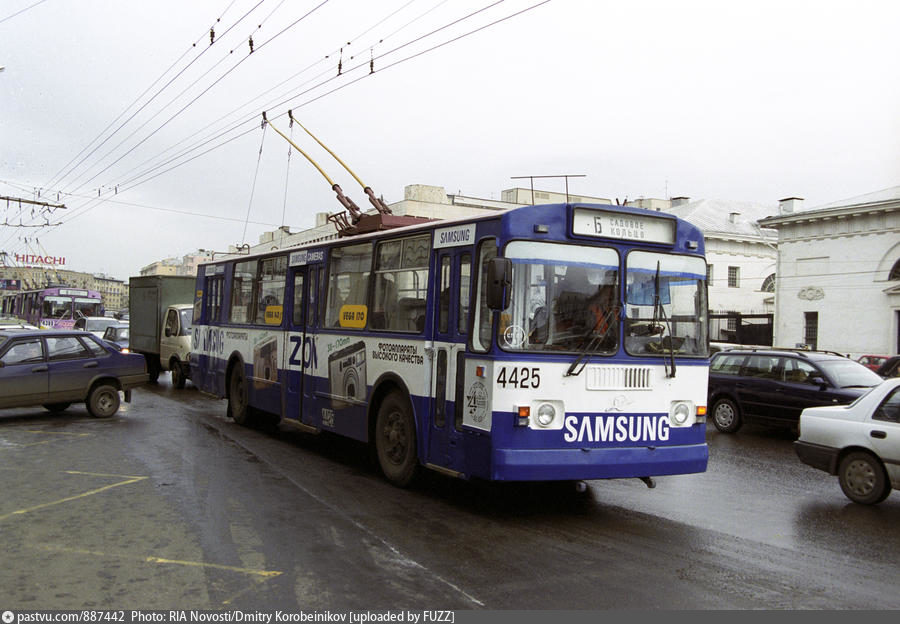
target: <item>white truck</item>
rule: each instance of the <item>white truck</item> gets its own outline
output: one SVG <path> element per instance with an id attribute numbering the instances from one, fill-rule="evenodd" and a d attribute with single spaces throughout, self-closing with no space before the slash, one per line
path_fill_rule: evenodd
<path id="1" fill-rule="evenodd" d="M 191 347 L 191 325 L 192 321 L 195 278 L 190 276 L 177 276 L 155 275 L 129 278 L 129 302 L 130 348 L 132 352 L 143 354 L 146 359 L 150 381 L 157 381 L 160 371 L 171 370 L 172 386 L 181 389 L 189 377 L 188 357 Z"/>

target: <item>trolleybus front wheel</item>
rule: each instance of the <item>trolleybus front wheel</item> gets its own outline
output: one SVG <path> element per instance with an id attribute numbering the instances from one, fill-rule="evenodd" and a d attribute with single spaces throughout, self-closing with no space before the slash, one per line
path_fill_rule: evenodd
<path id="1" fill-rule="evenodd" d="M 400 487 L 406 487 L 412 482 L 418 472 L 418 465 L 415 424 L 408 402 L 399 392 L 392 392 L 382 402 L 377 415 L 374 442 L 379 465 L 386 478 L 392 483 Z"/>

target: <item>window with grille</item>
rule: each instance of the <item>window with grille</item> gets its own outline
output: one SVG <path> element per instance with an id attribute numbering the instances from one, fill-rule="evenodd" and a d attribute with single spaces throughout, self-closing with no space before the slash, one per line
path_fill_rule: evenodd
<path id="1" fill-rule="evenodd" d="M 740 268 L 738 267 L 728 266 L 728 287 L 735 288 L 739 287 L 740 283 Z"/>

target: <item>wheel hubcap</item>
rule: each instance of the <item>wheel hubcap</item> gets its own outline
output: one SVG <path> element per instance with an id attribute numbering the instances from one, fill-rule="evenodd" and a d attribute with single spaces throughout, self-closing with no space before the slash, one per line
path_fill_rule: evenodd
<path id="1" fill-rule="evenodd" d="M 716 422 L 723 427 L 727 427 L 731 425 L 734 419 L 734 413 L 730 406 L 726 404 L 721 404 L 716 407 L 715 416 Z"/>
<path id="2" fill-rule="evenodd" d="M 872 467 L 868 462 L 858 460 L 850 463 L 847 469 L 846 478 L 847 483 L 852 492 L 860 496 L 865 496 L 871 493 L 875 486 L 876 475 Z"/>

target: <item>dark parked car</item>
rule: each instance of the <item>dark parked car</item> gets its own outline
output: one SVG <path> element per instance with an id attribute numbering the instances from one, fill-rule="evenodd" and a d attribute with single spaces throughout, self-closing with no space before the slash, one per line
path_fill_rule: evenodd
<path id="1" fill-rule="evenodd" d="M 715 426 L 720 432 L 729 433 L 737 431 L 745 421 L 753 420 L 774 424 L 787 424 L 796 428 L 803 408 L 820 406 L 848 404 L 872 387 L 881 383 L 883 379 L 864 366 L 841 355 L 815 351 L 735 349 L 716 353 L 710 361 L 708 396 L 709 412 Z"/>
<path id="2" fill-rule="evenodd" d="M 65 410 L 72 403 L 84 402 L 90 414 L 99 418 L 108 418 L 116 413 L 120 405 L 120 392 L 124 393 L 125 402 L 130 402 L 132 389 L 148 381 L 145 359 L 142 355 L 122 353 L 88 332 L 73 330 L 6 330 L 0 333 L 0 408 L 41 405 L 53 412 Z"/>
<path id="3" fill-rule="evenodd" d="M 129 323 L 119 323 L 121 324 L 108 326 L 105 330 L 103 336 L 103 340 L 112 344 L 121 351 L 127 350 L 129 346 Z"/>

